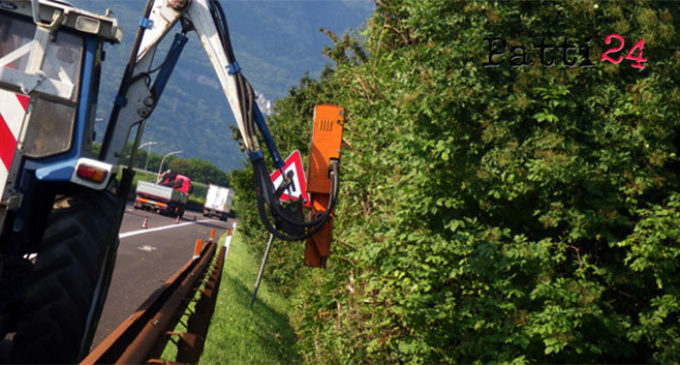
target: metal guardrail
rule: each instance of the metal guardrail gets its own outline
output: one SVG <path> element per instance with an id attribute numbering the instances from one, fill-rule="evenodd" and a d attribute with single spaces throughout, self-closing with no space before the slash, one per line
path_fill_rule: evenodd
<path id="1" fill-rule="evenodd" d="M 108 364 L 153 363 L 165 363 L 158 358 L 169 341 L 176 342 L 178 347 L 177 361 L 194 363 L 198 362 L 210 321 L 215 307 L 225 255 L 225 247 L 221 248 L 210 273 L 208 270 L 215 254 L 217 244 L 214 240 L 214 231 L 210 239 L 202 249 L 199 256 L 190 260 L 174 274 L 158 289 L 129 317 L 124 321 L 83 360 L 80 364 L 93 364 L 104 363 Z M 175 333 L 173 330 L 191 302 L 195 302 L 195 307 L 187 322 L 188 333 Z M 197 290 L 202 294 L 195 300 Z"/>

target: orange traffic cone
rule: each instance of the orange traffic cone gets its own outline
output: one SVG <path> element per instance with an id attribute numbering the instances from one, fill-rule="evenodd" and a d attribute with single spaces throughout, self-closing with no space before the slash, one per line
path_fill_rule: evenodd
<path id="1" fill-rule="evenodd" d="M 147 229 L 148 227 L 148 218 L 146 217 L 144 217 L 141 228 L 143 229 Z"/>
<path id="2" fill-rule="evenodd" d="M 202 239 L 197 239 L 195 246 L 194 252 L 193 259 L 196 259 L 200 257 L 200 255 L 202 247 Z"/>

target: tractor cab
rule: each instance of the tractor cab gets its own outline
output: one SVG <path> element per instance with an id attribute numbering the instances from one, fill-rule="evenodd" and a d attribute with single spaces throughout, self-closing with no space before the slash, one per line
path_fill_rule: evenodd
<path id="1" fill-rule="evenodd" d="M 65 151 L 71 145 L 69 136 L 75 122 L 77 95 L 83 64 L 84 37 L 80 34 L 62 29 L 43 35 L 43 30 L 37 32 L 37 27 L 30 18 L 18 17 L 7 14 L 0 13 L 0 84 L 5 95 L 13 94 L 20 99 L 27 108 L 30 98 L 34 98 L 31 118 L 31 128 L 26 130 L 28 134 L 22 146 L 22 155 L 29 157 L 43 157 Z M 12 117 L 19 114 L 25 114 L 25 109 L 23 113 L 13 113 Z"/>
<path id="2" fill-rule="evenodd" d="M 69 181 L 78 183 L 81 178 L 74 172 L 80 157 L 89 156 L 94 135 L 94 123 L 103 43 L 120 43 L 122 34 L 115 19 L 78 9 L 59 1 L 14 1 L 0 0 L 0 225 L 2 221 L 3 210 L 16 208 L 30 191 L 36 181 Z"/>
<path id="3" fill-rule="evenodd" d="M 104 165 L 92 157 L 96 105 L 104 43 L 119 43 L 123 37 L 115 19 L 76 8 L 64 2 L 44 0 L 0 0 L 0 240 L 20 246 L 28 242 L 38 242 L 48 211 L 47 207 L 60 186 L 72 183 L 101 190 L 107 183 L 97 171 L 111 171 L 113 167 Z M 23 238 L 9 240 L 10 236 Z"/>

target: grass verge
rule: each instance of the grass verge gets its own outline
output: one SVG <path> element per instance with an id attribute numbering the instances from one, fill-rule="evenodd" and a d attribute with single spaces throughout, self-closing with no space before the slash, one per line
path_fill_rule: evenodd
<path id="1" fill-rule="evenodd" d="M 286 315 L 290 305 L 285 298 L 269 290 L 267 283 L 263 280 L 252 308 L 249 303 L 256 277 L 260 258 L 254 257 L 248 252 L 237 231 L 232 240 L 225 263 L 216 306 L 208 333 L 200 363 L 209 364 L 284 364 L 302 363 L 302 358 L 293 350 L 297 339 Z M 169 344 L 161 359 L 174 360 L 175 349 L 173 344 Z M 180 323 L 175 331 L 180 332 L 187 331 Z M 224 236 L 220 242 L 224 242 Z"/>

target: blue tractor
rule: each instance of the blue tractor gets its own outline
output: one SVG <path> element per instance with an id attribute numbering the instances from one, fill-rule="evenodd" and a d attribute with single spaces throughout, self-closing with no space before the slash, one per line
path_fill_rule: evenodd
<path id="1" fill-rule="evenodd" d="M 114 18 L 82 10 L 58 0 L 0 0 L 0 362 L 75 363 L 87 355 L 107 293 L 116 257 L 120 224 L 132 183 L 135 154 L 122 166 L 123 150 L 130 139 L 136 152 L 140 143 L 145 123 L 155 108 L 188 38 L 187 32 L 195 32 L 208 56 L 238 125 L 244 146 L 254 168 L 254 182 L 260 212 L 266 227 L 279 239 L 304 240 L 320 230 L 329 218 L 338 191 L 337 162 L 328 173 L 332 194 L 327 212 L 304 222 L 301 202 L 280 206 L 278 197 L 291 187 L 289 177 L 275 190 L 258 141 L 263 141 L 276 168 L 283 172 L 284 165 L 255 101 L 254 91 L 243 75 L 232 50 L 224 11 L 217 0 L 148 0 L 145 5 L 100 148 L 94 149 L 94 125 L 105 45 L 120 43 L 123 35 Z M 172 30 L 178 30 L 164 58 L 154 65 L 158 43 Z M 273 217 L 274 224 L 270 223 L 267 214 Z"/>

